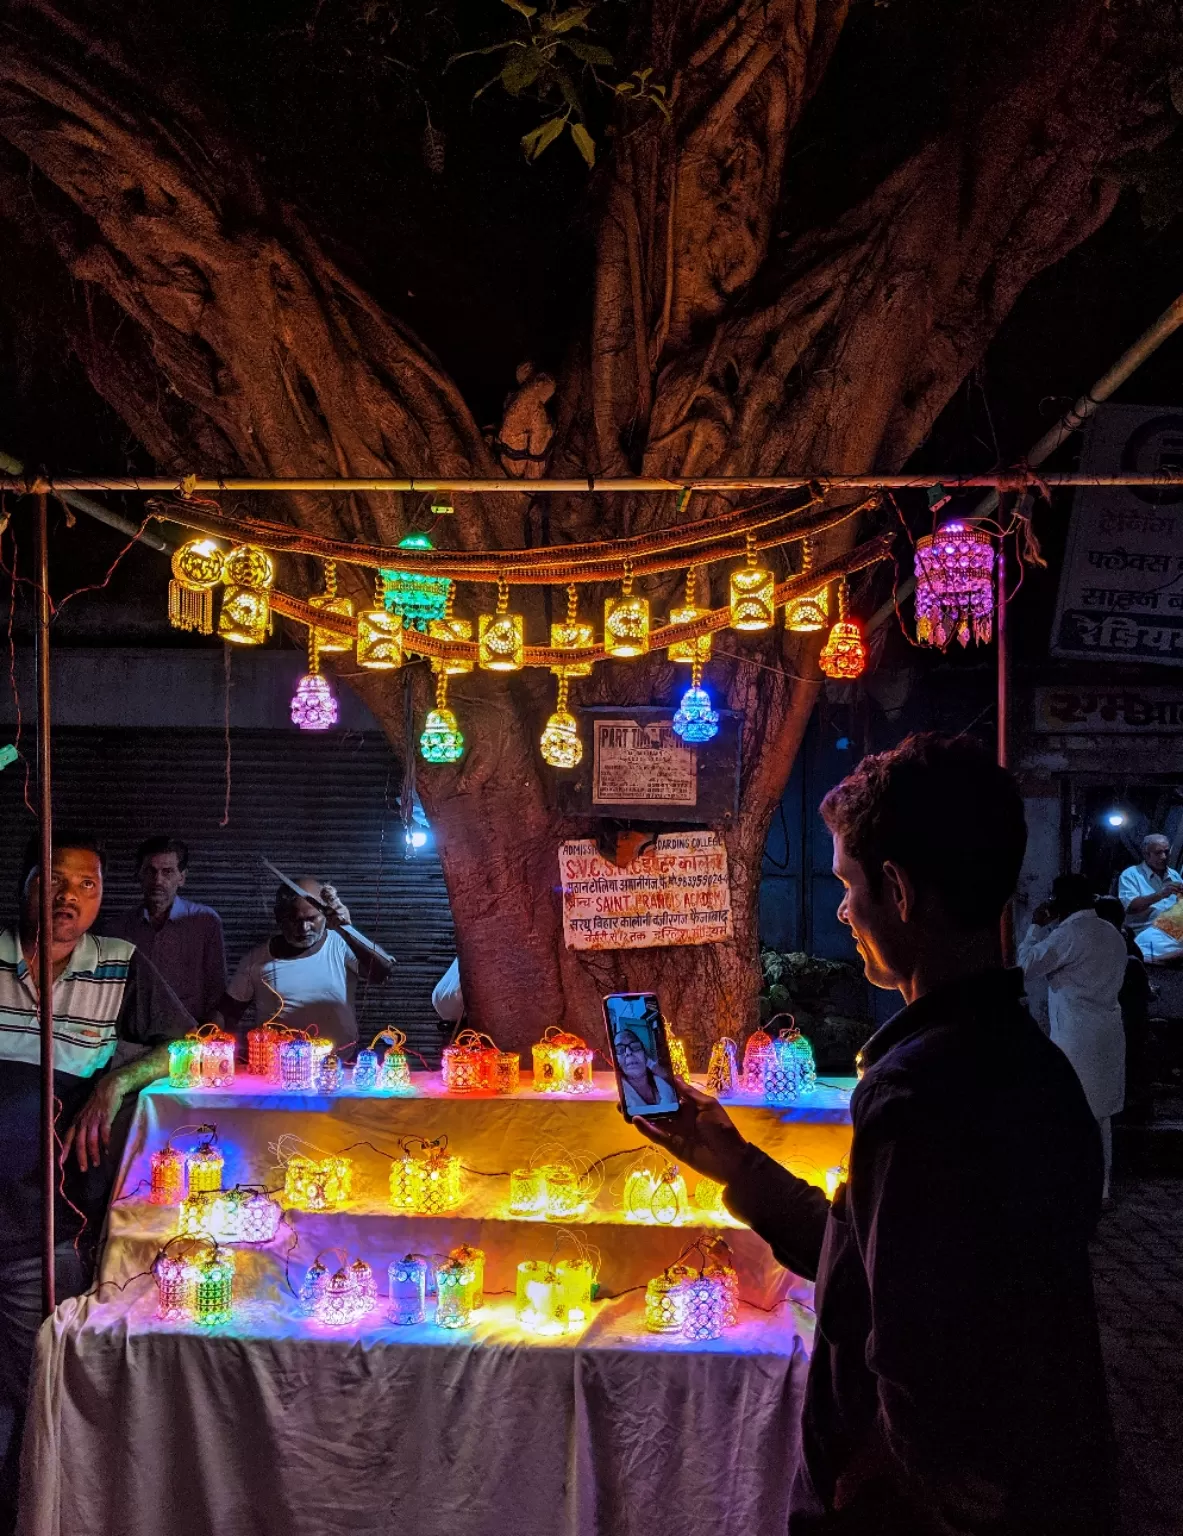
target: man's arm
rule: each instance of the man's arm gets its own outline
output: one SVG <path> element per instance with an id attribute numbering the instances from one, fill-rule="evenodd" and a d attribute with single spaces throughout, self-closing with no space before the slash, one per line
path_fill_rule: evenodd
<path id="1" fill-rule="evenodd" d="M 168 1074 L 169 1054 L 167 1045 L 159 1045 L 136 1060 L 103 1076 L 62 1139 L 59 1161 L 64 1165 L 73 1148 L 79 1169 L 85 1172 L 90 1167 L 97 1167 L 110 1143 L 111 1130 L 118 1111 L 127 1095 Z"/>
<path id="2" fill-rule="evenodd" d="M 321 898 L 325 905 L 327 926 L 341 936 L 355 957 L 359 976 L 365 981 L 381 983 L 387 980 L 393 972 L 395 961 L 375 943 L 367 938 L 351 925 L 350 914 L 331 884 L 321 887 Z"/>
<path id="3" fill-rule="evenodd" d="M 1027 977 L 1048 976 L 1064 964 L 1068 956 L 1068 941 L 1059 926 L 1050 927 L 1033 922 L 1019 945 L 1017 957 L 1019 965 Z"/>
<path id="4" fill-rule="evenodd" d="M 442 1021 L 455 1024 L 464 1016 L 465 1004 L 462 991 L 458 958 L 456 958 L 434 987 L 431 999 L 432 1007 Z"/>
<path id="5" fill-rule="evenodd" d="M 1118 897 L 1123 903 L 1127 917 L 1139 918 L 1144 915 L 1155 905 L 1168 896 L 1179 894 L 1180 888 L 1177 882 L 1172 877 L 1174 872 L 1169 870 L 1160 890 L 1142 894 L 1138 893 L 1137 866 L 1121 873 L 1118 885 Z"/>

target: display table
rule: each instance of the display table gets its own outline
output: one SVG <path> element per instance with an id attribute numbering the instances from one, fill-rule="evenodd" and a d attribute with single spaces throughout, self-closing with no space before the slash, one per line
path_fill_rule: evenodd
<path id="1" fill-rule="evenodd" d="M 699 1530 L 746 1536 L 783 1534 L 807 1355 L 808 1289 L 776 1267 L 761 1240 L 729 1219 L 693 1216 L 677 1228 L 624 1222 L 618 1180 L 643 1141 L 618 1115 L 610 1078 L 582 1099 L 521 1092 L 509 1098 L 444 1098 L 437 1079 L 417 1076 L 415 1097 L 289 1095 L 243 1077 L 226 1091 L 177 1092 L 158 1084 L 141 1095 L 123 1163 L 96 1294 L 63 1304 L 40 1334 L 26 1441 L 21 1536 L 319 1536 L 404 1531 L 410 1536 L 650 1536 Z M 280 1184 L 279 1161 L 295 1135 L 316 1148 L 357 1158 L 355 1197 L 341 1213 L 288 1212 L 274 1242 L 237 1251 L 235 1319 L 216 1328 L 158 1322 L 150 1261 L 175 1229 L 177 1209 L 146 1204 L 149 1155 L 182 1126 L 215 1122 L 226 1159 L 224 1183 Z M 581 1331 L 552 1340 L 524 1334 L 513 1313 L 512 1290 L 517 1262 L 555 1252 L 556 1224 L 509 1215 L 507 1174 L 549 1143 L 603 1164 L 603 1189 L 573 1228 L 599 1251 L 601 1293 Z M 485 1248 L 487 1305 L 468 1329 L 391 1325 L 381 1312 L 336 1330 L 302 1316 L 290 1291 L 321 1247 L 340 1247 L 372 1264 L 384 1292 L 386 1263 L 410 1250 L 438 1254 L 463 1241 Z M 643 1286 L 707 1227 L 731 1243 L 744 1297 L 739 1326 L 704 1344 L 643 1332 Z M 730 1107 L 745 1136 L 818 1183 L 849 1147 L 848 1082 L 785 1109 L 740 1102 Z M 401 1137 L 444 1135 L 466 1168 L 462 1206 L 440 1217 L 395 1215 L 387 1200 L 388 1167 Z"/>

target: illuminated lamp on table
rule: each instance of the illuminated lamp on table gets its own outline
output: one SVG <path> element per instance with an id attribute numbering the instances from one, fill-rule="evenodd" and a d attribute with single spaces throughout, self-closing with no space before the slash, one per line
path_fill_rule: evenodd
<path id="1" fill-rule="evenodd" d="M 516 1053 L 501 1051 L 489 1036 L 467 1028 L 458 1035 L 452 1045 L 444 1049 L 442 1057 L 444 1087 L 451 1093 L 490 1092 L 505 1094 L 517 1091 L 520 1066 Z"/>
<path id="2" fill-rule="evenodd" d="M 185 1195 L 187 1155 L 167 1142 L 162 1149 L 150 1155 L 150 1185 L 149 1202 L 156 1205 L 177 1205 Z"/>
<path id="3" fill-rule="evenodd" d="M 706 1178 L 700 1178 L 694 1190 L 694 1203 L 698 1210 L 704 1214 L 717 1218 L 725 1218 L 729 1214 L 724 1203 L 724 1185 Z"/>
<path id="4" fill-rule="evenodd" d="M 680 1037 L 667 1032 L 667 1037 L 670 1053 L 671 1066 L 675 1076 L 684 1080 L 689 1078 L 688 1058 L 685 1043 Z"/>
<path id="5" fill-rule="evenodd" d="M 706 1091 L 718 1097 L 733 1094 L 737 1089 L 740 1077 L 737 1056 L 736 1042 L 728 1036 L 713 1044 L 709 1061 L 706 1082 Z"/>
<path id="6" fill-rule="evenodd" d="M 222 1186 L 224 1159 L 222 1153 L 214 1144 L 216 1127 L 202 1127 L 203 1132 L 207 1132 L 207 1139 L 187 1155 L 187 1189 L 190 1196 L 220 1192 Z"/>
<path id="7" fill-rule="evenodd" d="M 285 1029 L 266 1024 L 249 1030 L 247 1037 L 248 1056 L 247 1069 L 250 1075 L 260 1077 L 277 1086 L 281 1081 L 279 1062 L 279 1049 L 290 1033 Z"/>
<path id="8" fill-rule="evenodd" d="M 202 1041 L 194 1031 L 182 1039 L 171 1041 L 168 1048 L 169 1056 L 169 1084 L 171 1088 L 188 1089 L 200 1087 L 202 1079 Z"/>
<path id="9" fill-rule="evenodd" d="M 403 1050 L 406 1043 L 406 1035 L 398 1030 L 384 1030 L 375 1035 L 368 1048 L 358 1052 L 354 1069 L 354 1088 L 406 1095 L 413 1092 L 408 1059 Z M 388 1047 L 380 1061 L 376 1048 L 382 1042 Z"/>
<path id="10" fill-rule="evenodd" d="M 676 1264 L 669 1267 L 649 1282 L 646 1288 L 645 1309 L 645 1327 L 647 1331 L 665 1334 L 681 1334 L 684 1326 L 685 1312 L 685 1283 L 692 1278 L 693 1270 L 682 1264 Z"/>
<path id="11" fill-rule="evenodd" d="M 194 1291 L 194 1319 L 200 1326 L 215 1326 L 230 1322 L 233 1315 L 233 1293 L 235 1269 L 234 1255 L 215 1245 L 211 1253 L 200 1257 L 195 1263 L 196 1272 Z"/>
<path id="12" fill-rule="evenodd" d="M 476 1265 L 471 1259 L 465 1260 L 452 1255 L 436 1268 L 437 1300 L 436 1322 L 446 1328 L 462 1328 L 468 1326 L 479 1307 L 477 1299 L 479 1282 Z M 484 1254 L 479 1250 L 468 1250 L 472 1254 L 479 1254 L 483 1264 Z"/>
<path id="13" fill-rule="evenodd" d="M 448 1155 L 446 1136 L 434 1141 L 421 1143 L 422 1156 L 414 1156 L 409 1149 L 409 1142 L 404 1144 L 404 1155 L 392 1164 L 390 1175 L 390 1200 L 394 1209 L 423 1214 L 437 1214 L 455 1208 L 461 1201 L 461 1168 L 459 1158 Z"/>
<path id="14" fill-rule="evenodd" d="M 340 1091 L 344 1083 L 344 1069 L 339 1057 L 334 1052 L 330 1052 L 314 1065 L 314 1079 L 316 1091 L 322 1094 L 331 1094 Z"/>
<path id="15" fill-rule="evenodd" d="M 309 1317 L 315 1315 L 318 1302 L 329 1280 L 329 1271 L 318 1255 L 305 1274 L 297 1295 L 298 1304 L 302 1312 Z"/>
<path id="16" fill-rule="evenodd" d="M 484 1307 L 485 1255 L 484 1251 L 467 1244 L 462 1244 L 450 1250 L 448 1257 L 470 1268 L 474 1277 L 472 1295 L 472 1304 L 474 1311 Z"/>
<path id="17" fill-rule="evenodd" d="M 749 1038 L 744 1049 L 742 1082 L 743 1092 L 751 1094 L 759 1094 L 763 1092 L 763 1080 L 764 1062 L 773 1055 L 773 1044 L 771 1036 L 761 1029 L 757 1029 Z"/>
<path id="18" fill-rule="evenodd" d="M 345 1156 L 327 1156 L 320 1159 L 313 1159 L 297 1153 L 287 1161 L 285 1171 L 284 1204 L 290 1208 L 313 1212 L 338 1210 L 346 1204 L 352 1192 L 353 1160 Z"/>
<path id="19" fill-rule="evenodd" d="M 546 1208 L 546 1168 L 525 1167 L 513 1170 L 510 1176 L 509 1208 L 514 1215 L 531 1215 L 542 1214 Z"/>
<path id="20" fill-rule="evenodd" d="M 721 1337 L 726 1324 L 727 1308 L 727 1296 L 722 1277 L 702 1272 L 685 1281 L 682 1296 L 683 1320 L 682 1333 L 685 1338 L 692 1341 L 708 1341 Z"/>
<path id="21" fill-rule="evenodd" d="M 587 1320 L 595 1281 L 595 1271 L 590 1261 L 584 1259 L 562 1260 L 555 1264 L 540 1260 L 523 1261 L 517 1268 L 515 1295 L 515 1313 L 520 1324 L 528 1333 L 555 1336 L 581 1328 Z"/>
<path id="22" fill-rule="evenodd" d="M 734 1267 L 731 1247 L 721 1238 L 715 1238 L 706 1244 L 707 1261 L 703 1273 L 718 1280 L 723 1289 L 725 1298 L 724 1315 L 724 1327 L 737 1326 L 739 1319 L 739 1277 Z"/>
<path id="23" fill-rule="evenodd" d="M 192 1320 L 194 1312 L 196 1269 L 190 1256 L 170 1254 L 166 1248 L 157 1255 L 151 1267 L 158 1294 L 157 1317 L 161 1321 L 175 1323 Z"/>
<path id="24" fill-rule="evenodd" d="M 689 1213 L 689 1203 L 685 1181 L 677 1165 L 667 1160 L 656 1170 L 643 1166 L 632 1169 L 626 1177 L 622 1203 L 627 1221 L 664 1225 L 679 1225 Z"/>
<path id="25" fill-rule="evenodd" d="M 387 1314 L 391 1322 L 400 1325 L 413 1325 L 425 1321 L 425 1303 L 428 1262 L 419 1255 L 409 1254 L 402 1259 L 393 1261 L 388 1270 L 389 1305 Z"/>
<path id="26" fill-rule="evenodd" d="M 582 1038 L 551 1025 L 544 1033 L 543 1038 L 532 1047 L 534 1092 L 577 1094 L 590 1092 L 593 1086 L 592 1069 L 595 1053 Z"/>
<path id="27" fill-rule="evenodd" d="M 287 1091 L 309 1093 L 314 1090 L 314 1071 L 316 1055 L 311 1039 L 302 1034 L 294 1034 L 280 1045 L 279 1052 L 279 1062 L 282 1088 Z"/>

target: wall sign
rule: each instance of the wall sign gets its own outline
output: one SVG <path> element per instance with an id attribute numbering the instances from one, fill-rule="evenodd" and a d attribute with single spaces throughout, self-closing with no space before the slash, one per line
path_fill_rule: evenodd
<path id="1" fill-rule="evenodd" d="M 1038 734 L 1073 735 L 1183 733 L 1183 688 L 1143 687 L 1105 689 L 1036 687 L 1033 729 Z"/>
<path id="2" fill-rule="evenodd" d="M 560 844 L 559 857 L 565 943 L 569 948 L 599 950 L 713 943 L 732 938 L 732 929 L 727 854 L 721 837 L 711 830 L 661 834 L 652 848 L 622 869 L 602 858 L 591 838 Z"/>
<path id="3" fill-rule="evenodd" d="M 592 804 L 612 808 L 623 805 L 694 806 L 697 800 L 697 754 L 693 747 L 687 747 L 672 729 L 672 721 L 662 719 L 647 723 L 627 718 L 596 718 L 592 722 L 593 748 Z"/>

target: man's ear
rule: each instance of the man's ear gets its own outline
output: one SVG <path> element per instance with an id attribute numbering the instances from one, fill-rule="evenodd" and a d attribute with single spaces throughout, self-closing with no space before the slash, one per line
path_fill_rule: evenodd
<path id="1" fill-rule="evenodd" d="M 181 870 L 179 876 L 178 885 L 178 889 L 185 885 L 187 876 L 187 870 Z"/>
<path id="2" fill-rule="evenodd" d="M 918 893 L 914 882 L 908 872 L 895 862 L 890 860 L 883 863 L 884 895 L 896 912 L 900 921 L 904 923 L 915 920 L 918 906 Z"/>

